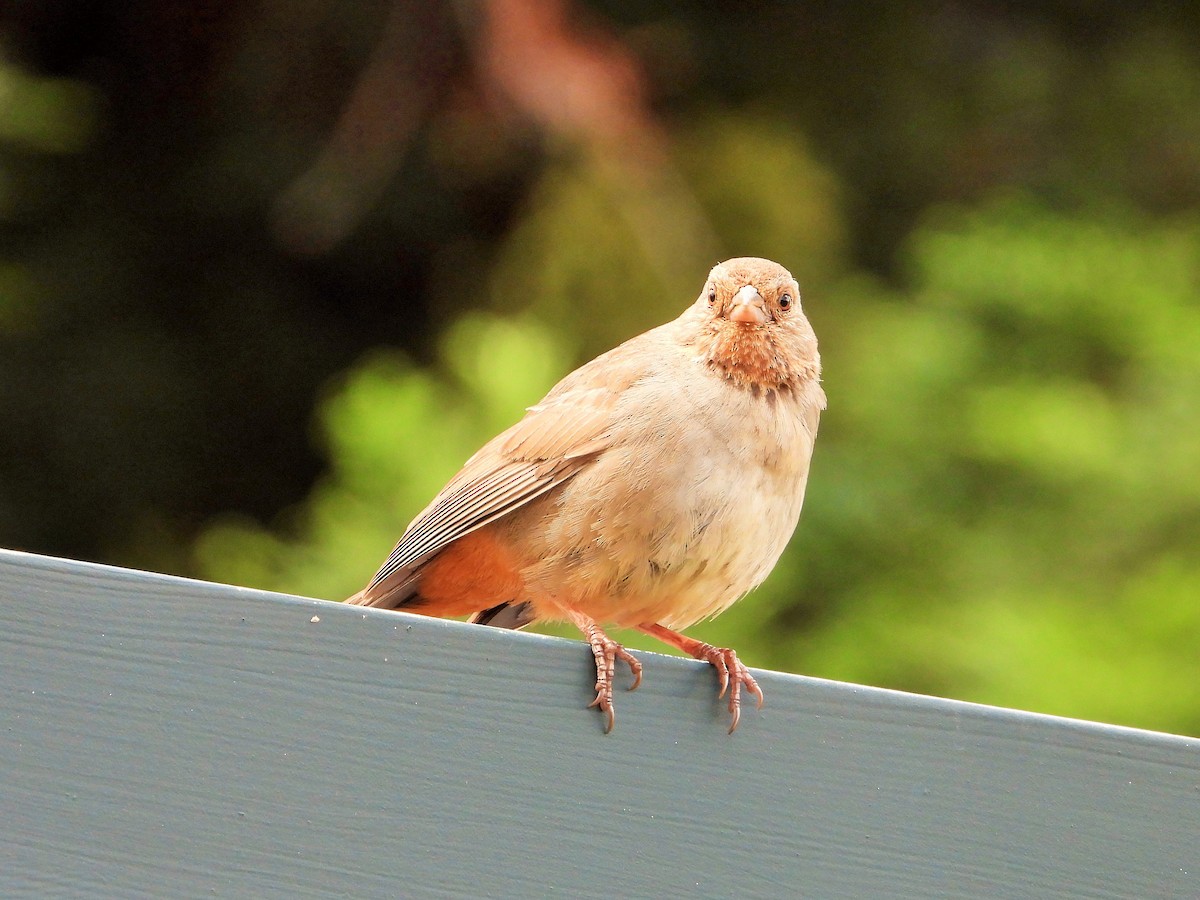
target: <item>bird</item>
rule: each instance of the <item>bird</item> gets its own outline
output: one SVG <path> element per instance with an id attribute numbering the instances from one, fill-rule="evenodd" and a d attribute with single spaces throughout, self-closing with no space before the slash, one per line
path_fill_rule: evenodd
<path id="1" fill-rule="evenodd" d="M 415 518 L 368 584 L 346 602 L 513 629 L 544 621 L 569 621 L 584 634 L 596 665 L 594 706 L 605 716 L 605 733 L 615 725 L 613 694 L 617 660 L 630 667 L 633 691 L 642 681 L 642 663 L 603 630 L 607 625 L 636 629 L 716 668 L 719 700 L 727 697 L 731 734 L 739 725 L 743 690 L 762 706 L 764 693 L 735 652 L 684 635 L 681 630 L 723 611 L 765 580 L 798 526 L 821 412 L 826 408 L 816 336 L 802 310 L 798 282 L 785 267 L 769 260 L 744 256 L 715 264 L 696 300 L 676 319 L 628 340 L 567 375 L 513 425 L 483 446 Z"/>

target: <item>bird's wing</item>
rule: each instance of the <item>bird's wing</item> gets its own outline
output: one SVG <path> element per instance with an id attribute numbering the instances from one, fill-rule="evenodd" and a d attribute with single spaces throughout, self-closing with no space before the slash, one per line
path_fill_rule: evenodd
<path id="1" fill-rule="evenodd" d="M 480 449 L 411 524 L 365 590 L 351 600 L 361 605 L 397 607 L 407 599 L 419 567 L 448 544 L 490 523 L 569 480 L 609 445 L 611 414 L 620 391 L 611 386 L 578 383 L 586 379 L 576 378 L 573 384 L 564 381 L 539 404 L 530 408 L 524 418 Z"/>

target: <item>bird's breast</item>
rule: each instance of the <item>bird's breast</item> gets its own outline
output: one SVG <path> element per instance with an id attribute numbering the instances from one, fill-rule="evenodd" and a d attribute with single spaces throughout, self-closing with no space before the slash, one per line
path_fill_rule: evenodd
<path id="1" fill-rule="evenodd" d="M 766 577 L 786 546 L 800 514 L 814 438 L 805 414 L 807 398 L 787 391 L 770 398 L 710 377 L 690 380 L 688 391 L 670 390 L 653 376 L 627 390 L 614 416 L 613 444 L 590 465 L 514 525 L 527 562 L 526 581 L 531 590 L 572 605 L 596 619 L 629 626 L 652 621 L 679 629 L 723 610 Z"/>

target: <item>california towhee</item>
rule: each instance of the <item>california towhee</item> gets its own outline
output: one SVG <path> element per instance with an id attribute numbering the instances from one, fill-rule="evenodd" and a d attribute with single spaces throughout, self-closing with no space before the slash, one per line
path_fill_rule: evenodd
<path id="1" fill-rule="evenodd" d="M 718 614 L 766 578 L 793 533 L 800 513 L 824 395 L 816 337 L 802 311 L 797 283 L 786 269 L 762 258 L 737 258 L 714 266 L 697 301 L 675 320 L 633 338 L 569 374 L 518 422 L 479 450 L 409 526 L 386 562 L 351 603 L 439 616 L 469 616 L 472 622 L 516 629 L 539 620 L 568 620 L 585 634 L 596 660 L 596 705 L 614 723 L 612 696 L 616 658 L 625 661 L 640 684 L 642 664 L 601 630 L 601 621 L 636 628 L 715 666 L 736 729 L 743 686 L 762 703 L 763 693 L 733 650 L 714 647 L 674 631 Z"/>

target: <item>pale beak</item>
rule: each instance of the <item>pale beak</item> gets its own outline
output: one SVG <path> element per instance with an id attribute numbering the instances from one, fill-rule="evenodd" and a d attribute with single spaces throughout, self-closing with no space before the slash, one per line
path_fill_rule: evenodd
<path id="1" fill-rule="evenodd" d="M 738 290 L 732 298 L 727 317 L 731 321 L 744 324 L 761 325 L 767 323 L 768 317 L 763 299 L 755 287 L 751 285 L 745 285 Z"/>

